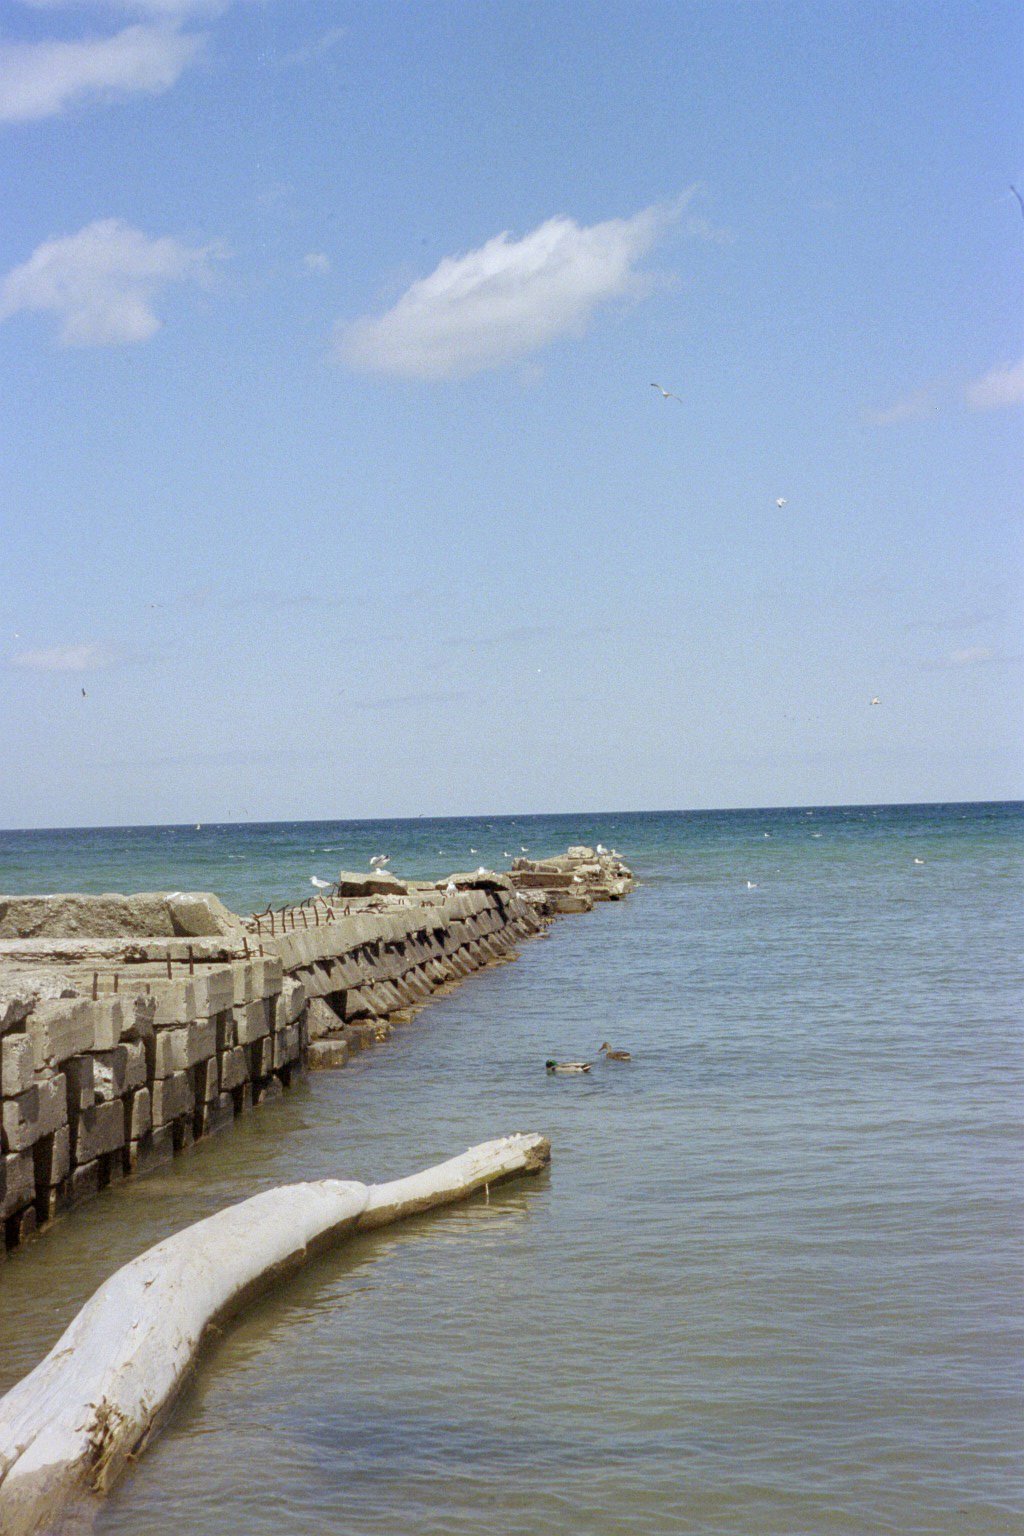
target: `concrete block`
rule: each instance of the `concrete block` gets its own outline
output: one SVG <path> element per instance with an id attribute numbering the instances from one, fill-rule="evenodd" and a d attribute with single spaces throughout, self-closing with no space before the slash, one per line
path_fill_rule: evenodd
<path id="1" fill-rule="evenodd" d="M 2 1151 L 16 1152 L 25 1150 L 41 1137 L 52 1133 L 67 1122 L 66 1082 L 63 1072 L 34 1084 L 22 1094 L 2 1101 Z"/>
<path id="2" fill-rule="evenodd" d="M 153 989 L 156 1002 L 153 1023 L 157 1029 L 163 1026 L 191 1023 L 197 1016 L 196 991 L 193 978 L 181 977 L 174 980 L 154 982 Z"/>
<path id="3" fill-rule="evenodd" d="M 144 1085 L 147 1080 L 145 1045 L 140 1041 L 127 1041 L 110 1050 L 93 1054 L 96 1098 L 103 1101 L 109 1101 Z"/>
<path id="4" fill-rule="evenodd" d="M 298 1027 L 294 1024 L 276 1032 L 273 1038 L 273 1067 L 275 1071 L 279 1070 L 290 1062 L 297 1060 L 300 1054 L 299 1033 Z"/>
<path id="5" fill-rule="evenodd" d="M 150 991 L 137 993 L 131 1000 L 130 1009 L 127 998 L 122 1001 L 122 1040 L 144 1041 L 151 1036 L 154 1028 L 157 1005 L 157 999 Z"/>
<path id="6" fill-rule="evenodd" d="M 32 1203 L 35 1197 L 35 1173 L 33 1156 L 31 1150 L 17 1153 L 9 1153 L 0 1158 L 0 1217 L 5 1219 L 25 1206 Z"/>
<path id="7" fill-rule="evenodd" d="M 128 1144 L 126 1159 L 128 1171 L 140 1176 L 171 1161 L 174 1155 L 173 1128 L 169 1125 L 155 1130 L 151 1134 Z"/>
<path id="8" fill-rule="evenodd" d="M 316 1040 L 309 1045 L 307 1056 L 307 1064 L 310 1070 L 326 1070 L 340 1068 L 346 1065 L 350 1054 L 349 1044 L 343 1039 L 337 1038 Z"/>
<path id="9" fill-rule="evenodd" d="M 124 1025 L 124 1011 L 119 998 L 99 999 L 91 1005 L 93 1017 L 93 1049 L 100 1050 L 111 1049 L 119 1043 L 122 1036 Z"/>
<path id="10" fill-rule="evenodd" d="M 67 1086 L 67 1102 L 68 1118 L 73 1124 L 81 1111 L 92 1107 L 95 1103 L 94 1070 L 94 1062 L 91 1055 L 81 1055 L 68 1058 L 63 1065 L 63 1073 Z"/>
<path id="11" fill-rule="evenodd" d="M 193 1114 L 194 1098 L 191 1080 L 187 1072 L 183 1071 L 155 1081 L 151 1088 L 153 1123 L 155 1129 L 168 1125 L 181 1116 Z"/>
<path id="12" fill-rule="evenodd" d="M 7 1246 L 13 1248 L 24 1242 L 37 1230 L 38 1220 L 35 1205 L 31 1205 L 8 1219 L 6 1227 L 6 1238 Z"/>
<path id="13" fill-rule="evenodd" d="M 270 1013 L 266 1000 L 263 999 L 233 1010 L 238 1044 L 243 1045 L 250 1044 L 268 1034 L 271 1028 Z"/>
<path id="14" fill-rule="evenodd" d="M 83 1111 L 79 1117 L 74 1136 L 74 1157 L 77 1164 L 82 1165 L 124 1146 L 125 1138 L 125 1120 L 123 1103 L 119 1100 L 101 1103 Z"/>
<path id="15" fill-rule="evenodd" d="M 326 1000 L 318 996 L 309 1000 L 307 1013 L 309 1036 L 314 1041 L 339 1030 L 343 1021 Z"/>
<path id="16" fill-rule="evenodd" d="M 221 1091 L 229 1091 L 239 1087 L 248 1080 L 249 1072 L 248 1059 L 244 1047 L 237 1046 L 221 1054 L 220 1062 Z"/>
<path id="17" fill-rule="evenodd" d="M 34 1056 L 31 1038 L 26 1034 L 9 1034 L 0 1039 L 0 1096 L 7 1098 L 16 1096 L 31 1086 L 34 1072 Z"/>
<path id="18" fill-rule="evenodd" d="M 234 966 L 225 965 L 196 973 L 193 979 L 193 992 L 197 1017 L 208 1018 L 233 1006 L 235 989 Z"/>
<path id="19" fill-rule="evenodd" d="M 285 1023 L 290 1024 L 294 1022 L 302 1011 L 306 1003 L 305 990 L 299 980 L 292 978 L 285 978 L 282 986 L 280 1008 Z"/>
<path id="20" fill-rule="evenodd" d="M 218 1098 L 220 1091 L 219 1068 L 218 1057 L 214 1055 L 204 1062 L 200 1063 L 195 1069 L 195 1090 L 197 1104 L 209 1104 Z"/>
<path id="21" fill-rule="evenodd" d="M 143 1087 L 126 1096 L 125 1103 L 126 1133 L 130 1141 L 137 1142 L 147 1135 L 152 1128 L 152 1096 L 148 1087 Z"/>
<path id="22" fill-rule="evenodd" d="M 217 1045 L 217 1031 L 214 1019 L 210 1018 L 177 1028 L 158 1028 L 154 1035 L 154 1076 L 159 1079 L 187 1070 L 214 1055 Z"/>
<path id="23" fill-rule="evenodd" d="M 35 1163 L 35 1179 L 37 1194 L 61 1184 L 68 1176 L 71 1166 L 71 1143 L 69 1126 L 63 1126 L 50 1136 L 39 1140 L 32 1149 Z"/>
<path id="24" fill-rule="evenodd" d="M 202 1111 L 201 1134 L 206 1135 L 215 1134 L 233 1124 L 234 1118 L 234 1100 L 230 1093 L 225 1092 L 217 1097 L 213 1102 L 205 1104 Z"/>
<path id="25" fill-rule="evenodd" d="M 100 1187 L 99 1175 L 100 1171 L 99 1160 L 95 1159 L 87 1164 L 76 1166 L 70 1176 L 69 1204 L 78 1204 L 96 1195 Z"/>
<path id="26" fill-rule="evenodd" d="M 27 1028 L 33 1044 L 34 1064 L 37 1071 L 55 1065 L 74 1055 L 90 1050 L 93 1044 L 93 1019 L 91 1002 L 80 999 L 58 999 L 39 1004 L 27 1020 Z"/>

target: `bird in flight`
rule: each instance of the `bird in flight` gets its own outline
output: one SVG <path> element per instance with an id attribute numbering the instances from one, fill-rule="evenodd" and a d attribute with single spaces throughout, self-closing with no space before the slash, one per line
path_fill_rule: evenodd
<path id="1" fill-rule="evenodd" d="M 681 398 L 677 395 L 664 389 L 660 384 L 652 382 L 650 387 L 657 389 L 664 399 L 675 399 L 680 403 L 684 403 Z"/>
<path id="2" fill-rule="evenodd" d="M 870 706 L 875 706 L 880 705 L 880 698 L 877 696 L 873 696 L 869 702 Z"/>
<path id="3" fill-rule="evenodd" d="M 781 497 L 776 498 L 775 505 L 780 509 L 784 508 L 787 503 L 787 498 Z"/>

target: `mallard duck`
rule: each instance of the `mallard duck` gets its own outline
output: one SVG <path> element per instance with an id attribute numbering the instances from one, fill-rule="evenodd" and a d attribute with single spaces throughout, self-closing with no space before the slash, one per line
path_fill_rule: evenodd
<path id="1" fill-rule="evenodd" d="M 591 1064 L 587 1062 L 560 1062 L 552 1059 L 545 1062 L 547 1073 L 585 1073 L 591 1071 Z"/>
<path id="2" fill-rule="evenodd" d="M 628 1050 L 618 1049 L 612 1049 L 607 1041 L 598 1048 L 606 1061 L 612 1061 L 627 1062 L 631 1060 L 631 1054 Z"/>

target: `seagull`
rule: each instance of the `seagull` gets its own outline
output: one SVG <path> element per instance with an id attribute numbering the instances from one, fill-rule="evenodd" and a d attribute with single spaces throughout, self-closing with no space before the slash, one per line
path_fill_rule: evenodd
<path id="1" fill-rule="evenodd" d="M 775 503 L 776 507 L 780 509 L 784 508 L 787 503 L 787 498 L 781 497 L 777 497 Z"/>
<path id="2" fill-rule="evenodd" d="M 505 850 L 502 855 L 503 859 L 508 859 L 512 856 Z"/>
<path id="3" fill-rule="evenodd" d="M 477 853 L 477 849 L 471 846 L 469 850 L 471 854 L 475 854 Z"/>
<path id="4" fill-rule="evenodd" d="M 390 856 L 382 855 L 371 857 L 369 864 L 372 869 L 381 870 L 390 862 Z"/>
<path id="5" fill-rule="evenodd" d="M 476 871 L 477 875 L 485 875 L 489 872 L 482 864 Z"/>
<path id="6" fill-rule="evenodd" d="M 652 382 L 651 387 L 658 390 L 664 399 L 675 399 L 680 403 L 684 403 L 681 398 L 677 395 L 664 389 L 660 384 Z"/>
<path id="7" fill-rule="evenodd" d="M 869 704 L 871 706 L 875 706 L 880 705 L 880 699 L 878 696 L 874 696 L 870 699 Z"/>
<path id="8" fill-rule="evenodd" d="M 454 881 L 449 880 L 445 888 L 445 894 L 450 897 L 457 895 L 457 888 Z"/>
<path id="9" fill-rule="evenodd" d="M 528 847 L 527 849 L 526 845 L 521 845 L 521 852 L 525 854 L 526 853 L 528 852 Z"/>
<path id="10" fill-rule="evenodd" d="M 596 846 L 596 852 L 600 855 L 606 854 L 608 852 L 603 845 L 599 842 Z"/>
<path id="11" fill-rule="evenodd" d="M 926 862 L 923 859 L 915 856 L 913 860 L 915 865 L 922 865 Z"/>
<path id="12" fill-rule="evenodd" d="M 754 890 L 758 888 L 758 883 L 747 880 L 746 885 L 747 890 Z"/>
<path id="13" fill-rule="evenodd" d="M 319 890 L 330 889 L 330 882 L 320 879 L 315 876 L 310 876 L 310 883 L 317 889 Z"/>
<path id="14" fill-rule="evenodd" d="M 83 686 L 81 689 L 81 695 L 84 699 L 87 695 L 86 689 Z"/>

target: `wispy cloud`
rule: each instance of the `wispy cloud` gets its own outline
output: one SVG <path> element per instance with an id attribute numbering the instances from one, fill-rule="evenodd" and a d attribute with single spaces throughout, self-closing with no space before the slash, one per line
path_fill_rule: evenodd
<path id="1" fill-rule="evenodd" d="M 226 11 L 233 0 L 21 0 L 22 4 L 38 10 L 78 10 L 87 8 L 147 17 L 179 19 L 216 16 Z"/>
<path id="2" fill-rule="evenodd" d="M 417 708 L 448 704 L 470 698 L 471 694 L 466 690 L 449 690 L 427 691 L 356 699 L 352 701 L 355 708 L 364 711 L 389 711 L 398 709 Z"/>
<path id="3" fill-rule="evenodd" d="M 921 666 L 926 670 L 966 669 L 977 667 L 995 665 L 1016 665 L 1021 661 L 1020 657 L 1003 654 L 988 646 L 973 646 L 953 650 L 944 657 L 931 660 L 922 661 Z"/>
<path id="4" fill-rule="evenodd" d="M 937 407 L 936 390 L 935 386 L 926 386 L 899 399 L 889 406 L 884 408 L 865 412 L 865 418 L 871 425 L 880 426 L 894 425 L 925 419 L 935 414 Z"/>
<path id="5" fill-rule="evenodd" d="M 59 646 L 41 650 L 20 652 L 11 658 L 11 665 L 26 670 L 40 672 L 77 673 L 96 670 L 111 665 L 115 658 L 107 648 L 94 642 L 67 646 Z"/>
<path id="6" fill-rule="evenodd" d="M 433 380 L 463 377 L 514 361 L 566 335 L 580 335 L 597 306 L 644 290 L 637 264 L 681 214 L 693 191 L 671 205 L 654 205 L 629 218 L 582 226 L 565 216 L 553 217 L 517 241 L 506 230 L 464 255 L 444 258 L 432 274 L 413 283 L 387 313 L 362 318 L 338 332 L 339 353 L 351 367 Z"/>
<path id="7" fill-rule="evenodd" d="M 968 385 L 965 392 L 968 405 L 975 410 L 981 411 L 1002 408 L 1024 403 L 1024 357 L 1018 362 L 995 367 L 982 377 Z"/>
<path id="8" fill-rule="evenodd" d="M 0 44 L 0 122 L 22 122 L 51 117 L 84 102 L 104 101 L 139 92 L 156 94 L 170 89 L 203 48 L 203 35 L 179 32 L 174 26 L 136 24 L 109 36 L 70 41 Z"/>
<path id="9" fill-rule="evenodd" d="M 303 264 L 309 271 L 319 274 L 328 274 L 331 270 L 331 262 L 329 256 L 321 251 L 314 251 L 306 254 L 303 258 Z"/>
<path id="10" fill-rule="evenodd" d="M 333 26 L 310 42 L 301 46 L 282 56 L 280 62 L 283 67 L 298 66 L 319 61 L 335 51 L 348 34 L 349 29 L 343 26 Z"/>
<path id="11" fill-rule="evenodd" d="M 60 318 L 59 341 L 66 346 L 129 344 L 146 340 L 162 325 L 152 306 L 157 297 L 170 284 L 188 281 L 206 282 L 210 275 L 210 259 L 225 254 L 217 247 L 190 248 L 170 237 L 150 238 L 118 218 L 95 221 L 75 234 L 42 243 L 26 262 L 9 273 L 0 286 L 0 322 L 25 310 L 48 311 Z"/>

